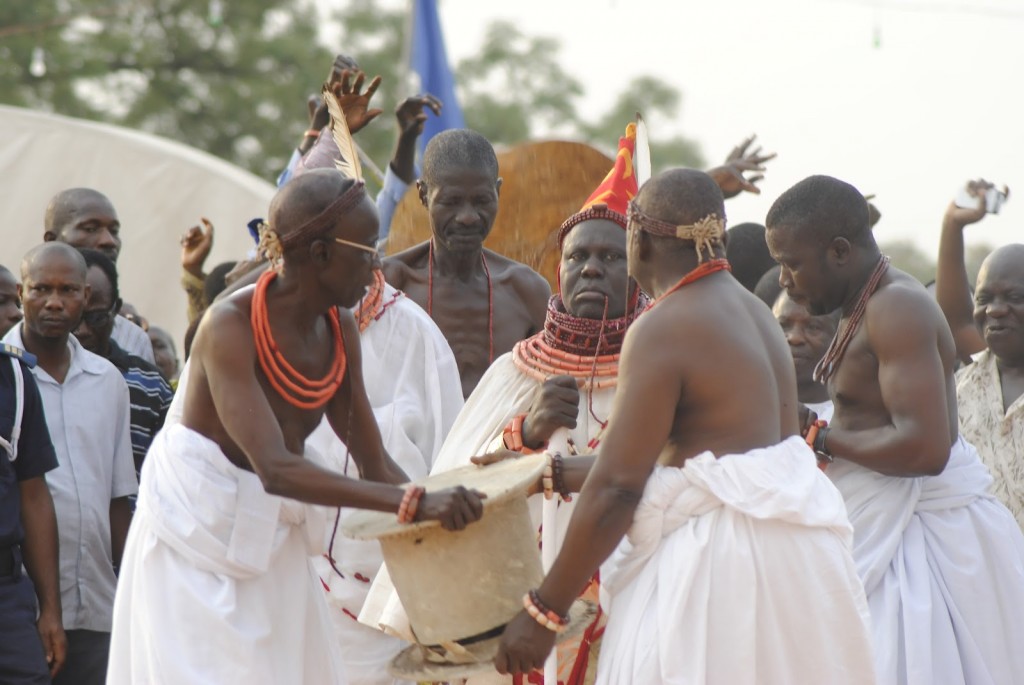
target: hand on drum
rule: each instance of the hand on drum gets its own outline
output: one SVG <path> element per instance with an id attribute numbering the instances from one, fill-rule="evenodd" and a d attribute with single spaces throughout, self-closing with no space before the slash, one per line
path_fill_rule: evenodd
<path id="1" fill-rule="evenodd" d="M 429 520 L 438 520 L 446 530 L 461 530 L 471 523 L 480 519 L 483 514 L 483 505 L 482 500 L 487 498 L 485 494 L 475 490 L 470 490 L 462 486 L 458 486 L 424 494 L 419 504 L 416 519 L 420 521 Z"/>

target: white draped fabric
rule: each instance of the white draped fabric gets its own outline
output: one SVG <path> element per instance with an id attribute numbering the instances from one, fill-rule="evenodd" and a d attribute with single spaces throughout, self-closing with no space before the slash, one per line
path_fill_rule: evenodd
<path id="1" fill-rule="evenodd" d="M 880 685 L 1007 685 L 1024 681 L 1024 538 L 1010 512 L 989 493 L 992 480 L 973 447 L 961 438 L 953 447 L 948 464 L 940 476 L 912 478 L 889 477 L 838 458 L 826 471 L 843 495 L 854 530 L 854 555 L 868 598 L 872 619 L 876 668 Z"/>
<path id="2" fill-rule="evenodd" d="M 387 284 L 381 300 L 388 307 L 361 333 L 362 367 L 365 387 L 387 451 L 412 481 L 425 477 L 464 402 L 456 361 L 442 333 L 422 308 Z M 340 576 L 325 555 L 312 560 L 326 593 L 336 640 L 341 648 L 345 671 L 351 685 L 390 685 L 397 682 L 387 672 L 387 664 L 406 645 L 403 641 L 358 623 L 357 618 L 382 561 L 379 542 L 348 539 L 338 532 L 330 552 Z M 325 419 L 308 439 L 307 446 L 324 455 L 330 467 L 356 479 L 359 473 L 345 446 Z M 331 517 L 324 546 L 330 545 L 335 517 Z M 342 520 L 352 510 L 342 509 Z"/>
<path id="3" fill-rule="evenodd" d="M 602 605 L 610 616 L 598 665 L 598 684 L 615 685 L 630 683 L 688 685 L 785 685 L 819 683 L 861 685 L 873 683 L 867 609 L 851 554 L 852 535 L 841 496 L 816 466 L 815 457 L 800 437 L 794 437 L 774 447 L 717 459 L 708 452 L 688 460 L 683 468 L 657 467 L 649 480 L 629 534 L 602 567 Z"/>
<path id="4" fill-rule="evenodd" d="M 305 683 L 331 685 L 344 683 L 339 651 L 331 635 L 324 596 L 315 585 L 308 557 L 323 550 L 325 510 L 266 493 L 257 475 L 233 466 L 215 443 L 180 425 L 171 425 L 157 435 L 144 463 L 137 508 L 127 541 L 116 596 L 107 682 L 111 685 L 244 682 L 251 684 Z"/>
<path id="5" fill-rule="evenodd" d="M 515 368 L 511 352 L 495 360 L 465 404 L 447 437 L 432 469 L 432 473 L 438 473 L 469 464 L 471 457 L 495 450 L 502 446 L 502 431 L 514 416 L 528 412 L 541 383 Z M 413 641 L 407 618 L 385 570 L 378 577 L 359 617 L 361 622 Z M 580 408 L 576 428 L 570 431 L 570 438 L 581 452 L 587 452 L 586 444 L 600 433 L 602 421 L 607 420 L 614 397 L 615 388 L 606 388 L 592 392 L 581 390 Z M 559 503 L 556 539 L 560 547 L 575 503 Z M 531 515 L 536 526 L 540 527 L 543 496 L 536 495 L 530 498 Z M 510 682 L 512 678 L 504 678 L 495 673 L 491 676 L 481 676 L 468 680 L 469 685 Z"/>

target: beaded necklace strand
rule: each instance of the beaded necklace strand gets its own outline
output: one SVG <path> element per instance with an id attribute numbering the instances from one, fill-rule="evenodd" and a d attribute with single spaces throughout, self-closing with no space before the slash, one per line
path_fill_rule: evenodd
<path id="1" fill-rule="evenodd" d="M 837 331 L 824 355 L 815 367 L 813 374 L 814 380 L 825 384 L 834 374 L 852 339 L 857 332 L 866 310 L 867 303 L 877 288 L 881 279 L 888 269 L 890 260 L 888 256 L 882 254 L 868 280 L 863 287 L 859 295 L 854 309 L 845 328 L 841 331 Z"/>
<path id="2" fill-rule="evenodd" d="M 707 261 L 700 264 L 695 268 L 684 276 L 674 285 L 660 296 L 650 305 L 649 309 L 655 306 L 671 295 L 687 285 L 718 271 L 727 270 L 731 271 L 730 265 L 727 259 L 720 258 Z"/>
<path id="3" fill-rule="evenodd" d="M 493 287 L 490 273 L 486 258 L 481 249 L 481 257 L 484 273 L 487 281 L 488 297 L 488 365 L 494 361 L 493 307 Z M 434 269 L 434 243 L 432 239 L 429 244 L 428 253 L 428 291 L 427 312 L 432 318 L 433 273 Z"/>
<path id="4" fill-rule="evenodd" d="M 334 358 L 328 372 L 321 379 L 308 379 L 288 363 L 274 339 L 269 321 L 266 299 L 267 287 L 279 274 L 274 270 L 268 270 L 262 274 L 257 282 L 251 305 L 251 322 L 259 365 L 271 386 L 281 397 L 294 407 L 302 409 L 318 409 L 329 401 L 341 386 L 345 373 L 347 361 L 338 313 L 335 307 L 330 308 L 327 315 L 333 338 Z"/>

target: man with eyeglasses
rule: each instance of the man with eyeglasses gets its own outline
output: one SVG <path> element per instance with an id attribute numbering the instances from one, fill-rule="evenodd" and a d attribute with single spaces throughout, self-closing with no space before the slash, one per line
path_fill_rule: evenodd
<path id="1" fill-rule="evenodd" d="M 143 460 L 155 435 L 162 427 L 173 396 L 173 391 L 157 367 L 138 356 L 124 351 L 112 337 L 114 321 L 121 304 L 116 267 L 106 255 L 96 250 L 82 249 L 81 253 L 88 267 L 87 278 L 90 292 L 81 321 L 75 331 L 75 336 L 85 349 L 110 361 L 121 373 L 129 387 L 132 450 L 137 475 L 140 474 Z"/>

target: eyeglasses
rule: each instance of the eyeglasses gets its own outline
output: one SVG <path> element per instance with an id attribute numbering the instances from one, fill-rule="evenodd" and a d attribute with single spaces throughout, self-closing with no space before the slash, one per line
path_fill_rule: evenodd
<path id="1" fill-rule="evenodd" d="M 338 243 L 352 247 L 361 250 L 374 254 L 377 254 L 377 248 L 354 242 L 338 238 L 333 239 Z"/>
<path id="2" fill-rule="evenodd" d="M 83 312 L 82 317 L 82 321 L 91 329 L 101 328 L 109 325 L 112 321 L 115 315 L 112 310 L 93 310 Z"/>

